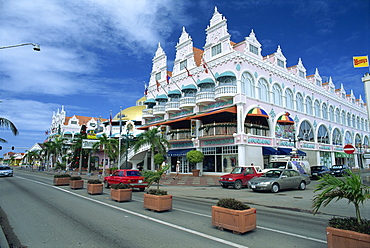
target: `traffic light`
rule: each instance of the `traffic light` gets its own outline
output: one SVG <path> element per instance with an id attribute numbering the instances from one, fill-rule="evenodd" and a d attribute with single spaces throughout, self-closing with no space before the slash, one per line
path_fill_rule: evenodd
<path id="1" fill-rule="evenodd" d="M 11 150 L 14 150 L 14 146 L 13 147 L 12 145 Z"/>

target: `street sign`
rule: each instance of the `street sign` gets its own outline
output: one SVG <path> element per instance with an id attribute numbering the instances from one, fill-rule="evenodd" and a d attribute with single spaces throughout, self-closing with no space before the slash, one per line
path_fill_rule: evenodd
<path id="1" fill-rule="evenodd" d="M 347 145 L 345 145 L 344 148 L 344 152 L 348 154 L 353 154 L 355 150 L 354 146 L 353 146 L 349 144 Z"/>

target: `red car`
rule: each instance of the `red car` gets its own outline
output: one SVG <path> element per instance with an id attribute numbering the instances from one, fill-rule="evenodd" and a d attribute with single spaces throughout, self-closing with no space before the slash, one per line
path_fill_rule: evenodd
<path id="1" fill-rule="evenodd" d="M 239 189 L 243 187 L 248 187 L 248 181 L 255 177 L 259 177 L 263 174 L 261 168 L 257 166 L 246 166 L 244 167 L 236 167 L 232 170 L 230 174 L 225 175 L 221 176 L 219 182 L 223 188 L 227 188 L 230 186 L 234 187 L 235 189 Z"/>
<path id="2" fill-rule="evenodd" d="M 139 170 L 127 169 L 121 169 L 123 170 L 118 170 L 111 176 L 104 177 L 104 184 L 106 188 L 110 188 L 110 185 L 122 183 L 124 184 L 128 184 L 131 188 L 136 188 L 141 190 L 139 191 L 144 191 L 145 187 L 147 187 L 147 182 L 144 182 L 144 177 L 141 175 Z"/>

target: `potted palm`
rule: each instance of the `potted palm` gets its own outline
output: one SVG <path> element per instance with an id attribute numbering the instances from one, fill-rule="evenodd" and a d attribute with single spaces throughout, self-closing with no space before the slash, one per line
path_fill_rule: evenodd
<path id="1" fill-rule="evenodd" d="M 217 227 L 221 230 L 225 229 L 232 230 L 234 234 L 239 234 L 247 232 L 252 230 L 256 228 L 256 209 L 249 206 L 245 204 L 240 201 L 233 198 L 225 198 L 218 201 L 216 206 L 212 206 L 212 225 Z"/>
<path id="2" fill-rule="evenodd" d="M 190 163 L 194 164 L 202 162 L 204 158 L 204 154 L 200 151 L 196 150 L 190 150 L 186 155 L 187 159 Z M 199 177 L 199 174 L 200 170 L 196 168 L 192 170 L 192 172 L 194 177 Z"/>
<path id="3" fill-rule="evenodd" d="M 79 189 L 83 188 L 84 182 L 80 176 L 74 176 L 70 177 L 69 185 L 71 189 Z"/>
<path id="4" fill-rule="evenodd" d="M 110 195 L 111 199 L 119 202 L 126 201 L 131 201 L 132 199 L 132 189 L 129 185 L 121 183 L 117 184 L 115 184 L 111 185 L 110 190 Z"/>
<path id="5" fill-rule="evenodd" d="M 87 185 L 87 192 L 92 195 L 98 194 L 102 194 L 103 192 L 103 184 L 100 180 L 96 179 L 91 179 L 93 180 L 88 180 Z"/>
<path id="6" fill-rule="evenodd" d="M 167 165 L 155 171 L 144 171 L 143 175 L 145 179 L 144 180 L 149 183 L 148 184 L 147 188 L 148 190 L 146 194 L 144 194 L 144 207 L 153 211 L 164 211 L 171 210 L 172 208 L 172 195 L 167 195 L 167 191 L 161 190 L 159 188 L 159 182 L 162 175 L 167 170 L 168 170 L 170 165 Z M 156 189 L 149 189 L 149 188 L 154 182 L 158 184 Z"/>
<path id="7" fill-rule="evenodd" d="M 326 229 L 328 247 L 370 247 L 370 220 L 362 219 L 360 211 L 360 205 L 363 205 L 366 200 L 370 199 L 370 187 L 362 183 L 361 176 L 355 174 L 351 171 L 347 170 L 349 174 L 340 179 L 331 175 L 325 175 L 319 179 L 319 183 L 314 192 L 323 191 L 316 195 L 313 200 L 313 206 L 314 214 L 317 213 L 321 206 L 326 206 L 333 200 L 347 199 L 349 203 L 354 204 L 356 218 L 340 218 L 334 217 L 329 220 L 329 225 Z"/>
<path id="8" fill-rule="evenodd" d="M 68 174 L 56 174 L 58 175 L 54 175 L 53 183 L 56 187 L 57 186 L 69 185 L 70 177 L 72 177 Z"/>

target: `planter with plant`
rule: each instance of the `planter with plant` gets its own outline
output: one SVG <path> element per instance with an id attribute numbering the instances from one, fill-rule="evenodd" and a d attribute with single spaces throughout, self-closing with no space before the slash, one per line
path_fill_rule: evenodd
<path id="1" fill-rule="evenodd" d="M 192 164 L 196 164 L 202 162 L 203 162 L 204 156 L 204 155 L 201 151 L 195 150 L 190 150 L 186 155 L 188 161 Z M 199 177 L 200 170 L 195 167 L 192 171 L 194 177 Z"/>
<path id="2" fill-rule="evenodd" d="M 103 184 L 100 180 L 96 179 L 92 180 L 88 180 L 87 185 L 87 190 L 88 194 L 94 195 L 98 194 L 102 194 L 103 192 Z"/>
<path id="3" fill-rule="evenodd" d="M 71 179 L 70 180 L 69 185 L 71 189 L 82 189 L 84 184 L 84 180 L 79 176 L 73 176 L 69 178 Z"/>
<path id="4" fill-rule="evenodd" d="M 112 200 L 120 202 L 127 201 L 131 201 L 132 199 L 132 188 L 127 184 L 120 183 L 118 184 L 114 184 L 110 186 L 110 196 Z"/>
<path id="5" fill-rule="evenodd" d="M 337 201 L 342 199 L 346 199 L 355 206 L 355 212 L 356 218 L 342 218 L 334 217 L 329 220 L 328 226 L 326 229 L 328 247 L 342 248 L 343 247 L 370 247 L 370 220 L 362 219 L 360 211 L 360 205 L 363 205 L 366 200 L 370 199 L 370 187 L 362 183 L 361 176 L 356 174 L 349 170 L 347 170 L 349 174 L 342 178 L 338 178 L 331 175 L 325 175 L 320 178 L 317 186 L 314 192 L 323 191 L 316 195 L 313 200 L 313 206 L 314 214 L 317 213 L 321 206 L 326 206 L 333 200 Z"/>
<path id="6" fill-rule="evenodd" d="M 58 186 L 69 185 L 70 179 L 71 176 L 67 174 L 56 174 L 58 175 L 54 175 L 54 179 L 53 182 L 55 186 Z"/>
<path id="7" fill-rule="evenodd" d="M 233 233 L 238 234 L 244 233 L 252 230 L 256 228 L 256 209 L 249 206 L 233 198 L 227 198 L 219 200 L 216 206 L 212 206 L 212 225 L 217 227 L 221 230 L 225 229 L 233 231 Z"/>
<path id="8" fill-rule="evenodd" d="M 167 195 L 167 191 L 161 190 L 159 188 L 159 182 L 161 177 L 163 173 L 169 169 L 170 165 L 167 165 L 155 171 L 144 171 L 143 175 L 145 179 L 145 181 L 149 183 L 148 184 L 147 188 L 148 190 L 146 194 L 144 194 L 144 207 L 153 211 L 158 211 L 158 212 L 170 210 L 172 209 L 172 195 Z M 158 184 L 156 189 L 149 189 L 149 188 L 154 182 Z"/>

